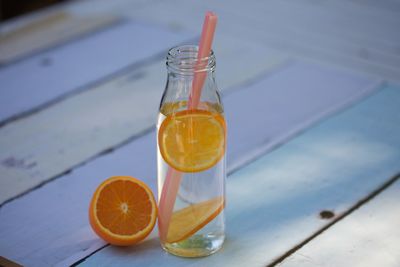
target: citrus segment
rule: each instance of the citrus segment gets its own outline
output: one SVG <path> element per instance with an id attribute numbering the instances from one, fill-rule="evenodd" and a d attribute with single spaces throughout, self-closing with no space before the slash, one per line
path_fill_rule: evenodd
<path id="1" fill-rule="evenodd" d="M 224 118 L 221 114 L 200 110 L 186 110 L 174 114 L 167 117 L 162 123 L 159 129 L 158 138 L 158 142 L 161 155 L 168 164 L 175 169 L 184 172 L 199 172 L 210 168 L 216 164 L 223 156 L 225 149 L 225 134 L 226 130 Z"/>
<path id="2" fill-rule="evenodd" d="M 168 230 L 167 238 L 166 242 L 172 243 L 179 242 L 191 236 L 206 225 L 211 221 L 223 210 L 224 206 L 224 197 L 217 197 L 212 199 L 192 205 L 174 212 L 171 219 Z"/>
<path id="3" fill-rule="evenodd" d="M 119 245 L 130 245 L 138 242 L 145 238 L 152 230 L 155 224 L 157 215 L 157 209 L 155 200 L 151 191 L 147 185 L 141 181 L 129 176 L 116 176 L 108 179 L 101 184 L 96 190 L 92 198 L 89 210 L 89 221 L 94 231 L 102 238 L 110 244 Z"/>

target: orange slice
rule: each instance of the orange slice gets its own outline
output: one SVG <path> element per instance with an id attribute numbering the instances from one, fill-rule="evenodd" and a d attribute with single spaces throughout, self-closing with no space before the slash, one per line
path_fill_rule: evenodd
<path id="1" fill-rule="evenodd" d="M 96 190 L 91 201 L 89 211 L 89 221 L 94 231 L 103 239 L 110 244 L 124 246 L 130 245 L 139 242 L 149 235 L 155 224 L 157 216 L 157 206 L 153 195 L 149 187 L 141 181 L 129 176 L 115 176 L 104 181 Z"/>
<path id="2" fill-rule="evenodd" d="M 169 226 L 166 241 L 170 243 L 180 242 L 191 236 L 206 225 L 211 221 L 223 210 L 224 206 L 224 197 L 217 197 L 212 199 L 196 204 L 188 206 L 173 213 Z"/>
<path id="3" fill-rule="evenodd" d="M 216 164 L 223 156 L 225 149 L 225 136 L 226 130 L 225 121 L 222 115 L 201 110 L 185 110 L 167 117 L 162 123 L 159 129 L 158 136 L 158 141 L 160 152 L 165 161 L 173 168 L 182 172 L 199 172 L 210 168 Z"/>

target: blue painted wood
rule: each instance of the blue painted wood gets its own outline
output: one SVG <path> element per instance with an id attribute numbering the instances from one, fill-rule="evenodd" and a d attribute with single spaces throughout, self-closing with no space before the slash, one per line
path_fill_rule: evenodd
<path id="1" fill-rule="evenodd" d="M 166 25 L 173 25 L 180 28 L 197 30 L 203 13 L 208 10 L 212 10 L 218 14 L 219 18 L 218 32 L 234 36 L 240 35 L 241 39 L 257 42 L 281 52 L 294 56 L 342 66 L 346 68 L 372 74 L 384 78 L 399 81 L 400 74 L 399 51 L 398 46 L 400 39 L 398 34 L 399 16 L 394 12 L 386 13 L 382 9 L 369 6 L 363 0 L 360 5 L 339 1 L 326 1 L 322 3 L 310 1 L 249 1 L 231 0 L 228 5 L 223 1 L 205 0 L 197 2 L 191 2 L 179 0 L 173 6 L 168 2 L 160 2 L 133 13 L 134 17 L 141 20 L 155 22 Z M 192 13 L 194 9 L 201 12 Z M 387 5 L 380 3 L 382 7 Z"/>
<path id="2" fill-rule="evenodd" d="M 103 156 L 40 188 L 3 206 L 0 210 L 0 250 L 4 256 L 26 265 L 33 266 L 53 265 L 57 263 L 67 265 L 89 254 L 105 244 L 91 230 L 87 220 L 87 210 L 90 198 L 98 184 L 109 176 L 120 175 L 129 175 L 137 177 L 149 184 L 152 190 L 156 193 L 156 150 L 155 131 L 135 140 L 112 153 Z M 373 90 L 376 80 L 329 68 L 299 62 L 295 62 L 278 72 L 263 78 L 251 85 L 229 93 L 223 97 L 228 121 L 228 148 L 229 154 L 228 169 L 232 169 L 235 164 L 253 159 L 249 155 L 255 157 L 282 141 L 282 136 L 288 138 L 334 110 L 342 109 L 350 101 L 355 101 Z M 163 255 L 157 244 L 154 256 Z M 244 192 L 251 193 L 251 188 L 243 187 Z M 148 241 L 155 245 L 159 242 Z M 321 95 L 321 89 L 326 92 Z"/>
<path id="3" fill-rule="evenodd" d="M 22 120 L 13 121 L 4 127 L 0 128 L 0 171 L 2 178 L 0 182 L 0 205 L 11 198 L 21 194 L 54 177 L 60 175 L 106 150 L 117 146 L 155 124 L 160 99 L 165 85 L 166 75 L 165 59 L 160 59 L 142 66 L 131 67 L 125 71 L 106 81 L 91 86 L 83 92 L 69 97 Z M 218 82 L 222 92 L 235 89 L 238 85 L 246 83 L 263 73 L 268 73 L 278 65 L 283 65 L 285 58 L 261 46 L 243 41 L 232 43 L 234 39 L 222 37 L 214 48 L 222 53 L 218 53 L 218 68 L 217 72 Z M 235 62 L 244 60 L 258 61 L 253 67 L 244 69 Z M 237 51 L 250 51 L 238 55 Z M 43 144 L 44 139 L 46 145 L 41 145 L 39 149 L 37 144 Z"/>
<path id="4" fill-rule="evenodd" d="M 179 32 L 173 32 L 164 28 L 136 22 L 126 22 L 94 34 L 85 38 L 37 55 L 7 67 L 0 69 L 0 122 L 8 118 L 37 107 L 79 88 L 118 71 L 132 64 L 137 63 L 157 54 L 164 56 L 167 48 L 188 40 L 194 38 L 194 34 Z"/>
<path id="5" fill-rule="evenodd" d="M 100 251 L 87 259 L 79 266 L 243 266 L 244 260 L 248 266 L 265 266 L 329 222 L 320 219 L 318 215 L 321 210 L 327 209 L 332 210 L 338 215 L 345 211 L 360 199 L 400 171 L 400 88 L 386 87 L 386 88 L 357 105 L 317 125 L 273 152 L 266 155 L 230 176 L 228 180 L 227 224 L 228 228 L 228 238 L 221 252 L 209 257 L 197 259 L 184 259 L 169 255 L 162 251 L 156 238 L 150 239 L 139 245 L 123 249 L 111 246 Z"/>
<path id="6" fill-rule="evenodd" d="M 234 92 L 224 101 L 228 125 L 228 161 L 231 169 L 235 169 L 275 146 L 285 142 L 291 137 L 320 119 L 340 109 L 357 101 L 377 88 L 380 81 L 366 76 L 326 67 L 295 61 L 291 67 L 282 69 L 267 78 L 244 89 L 248 92 L 238 91 Z"/>
<path id="7" fill-rule="evenodd" d="M 326 231 L 319 235 L 282 262 L 278 267 L 293 267 L 338 266 L 371 267 L 377 266 L 388 267 L 396 267 L 400 262 L 400 252 L 399 248 L 400 240 L 400 207 L 399 203 L 400 195 L 400 178 L 395 183 L 391 185 L 372 199 L 343 219 L 338 222 Z"/>

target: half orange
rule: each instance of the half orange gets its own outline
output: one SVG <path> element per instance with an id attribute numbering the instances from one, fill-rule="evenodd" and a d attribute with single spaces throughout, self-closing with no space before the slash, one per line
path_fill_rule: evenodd
<path id="1" fill-rule="evenodd" d="M 198 172 L 206 170 L 212 167 L 221 159 L 224 154 L 225 150 L 226 129 L 224 117 L 220 114 L 202 110 L 186 110 L 178 112 L 167 117 L 162 123 L 158 132 L 158 143 L 161 155 L 166 162 L 173 168 L 182 172 Z"/>
<path id="2" fill-rule="evenodd" d="M 94 231 L 103 239 L 110 244 L 124 246 L 135 244 L 148 236 L 152 230 L 155 224 L 157 216 L 157 206 L 153 195 L 149 187 L 141 181 L 132 177 L 126 176 L 115 176 L 104 181 L 96 190 L 91 201 L 89 211 L 89 221 Z"/>

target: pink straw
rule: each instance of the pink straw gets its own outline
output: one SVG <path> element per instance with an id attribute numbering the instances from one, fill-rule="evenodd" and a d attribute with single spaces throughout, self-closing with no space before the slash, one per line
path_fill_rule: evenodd
<path id="1" fill-rule="evenodd" d="M 167 172 L 166 178 L 162 190 L 159 204 L 158 223 L 161 241 L 165 241 L 167 236 L 169 225 L 171 219 L 176 198 L 179 188 L 183 173 L 180 172 L 170 167 Z M 200 62 L 210 55 L 212 43 L 217 21 L 217 16 L 213 12 L 207 11 L 204 22 L 198 52 L 197 61 L 198 67 L 195 69 L 201 68 Z M 200 101 L 201 92 L 207 73 L 203 71 L 195 71 L 192 86 L 191 92 L 189 96 L 188 109 L 196 109 Z"/>
<path id="2" fill-rule="evenodd" d="M 204 59 L 209 57 L 217 21 L 217 16 L 212 12 L 208 11 L 206 14 L 203 26 L 199 47 L 197 59 L 199 69 L 202 67 L 200 64 Z M 192 87 L 191 93 L 189 97 L 189 109 L 196 109 L 200 101 L 201 92 L 207 73 L 203 71 L 199 72 L 195 72 Z"/>

